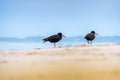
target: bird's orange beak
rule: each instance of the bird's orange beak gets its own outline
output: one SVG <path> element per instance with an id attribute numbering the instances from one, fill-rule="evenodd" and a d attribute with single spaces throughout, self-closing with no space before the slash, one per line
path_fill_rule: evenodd
<path id="1" fill-rule="evenodd" d="M 66 36 L 62 34 L 63 37 L 67 37 Z"/>
<path id="2" fill-rule="evenodd" d="M 100 34 L 96 33 L 94 34 L 98 35 Z"/>

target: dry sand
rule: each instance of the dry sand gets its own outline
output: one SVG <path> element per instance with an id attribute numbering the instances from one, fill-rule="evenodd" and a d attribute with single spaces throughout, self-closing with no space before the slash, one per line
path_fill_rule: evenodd
<path id="1" fill-rule="evenodd" d="M 99 45 L 89 46 L 83 45 L 71 47 L 63 47 L 59 48 L 43 49 L 26 50 L 18 51 L 0 51 L 0 80 L 120 80 L 120 44 L 116 44 L 112 45 Z"/>

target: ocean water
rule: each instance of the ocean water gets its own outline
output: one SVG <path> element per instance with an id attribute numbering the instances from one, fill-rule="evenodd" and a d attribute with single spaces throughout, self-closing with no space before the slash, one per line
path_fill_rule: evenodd
<path id="1" fill-rule="evenodd" d="M 35 38 L 19 39 L 11 38 L 13 39 L 5 38 L 0 38 L 0 50 L 28 50 L 32 49 L 47 48 L 53 48 L 53 44 L 49 42 L 43 43 L 42 38 L 38 38 L 39 37 Z M 83 38 L 85 37 L 79 36 L 81 37 L 70 37 L 66 38 L 68 37 L 62 39 L 62 40 L 55 44 L 58 46 L 72 46 L 84 44 L 87 45 L 87 41 Z M 120 36 L 103 37 L 99 36 L 100 37 L 96 37 L 94 41 L 93 39 L 93 45 L 100 44 L 116 44 L 120 43 Z"/>

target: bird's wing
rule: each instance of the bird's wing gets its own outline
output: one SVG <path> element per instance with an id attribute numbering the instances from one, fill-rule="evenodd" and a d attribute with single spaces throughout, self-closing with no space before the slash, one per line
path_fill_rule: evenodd
<path id="1" fill-rule="evenodd" d="M 49 37 L 48 38 L 49 41 L 53 40 L 57 40 L 59 36 L 57 35 L 53 35 Z"/>
<path id="2" fill-rule="evenodd" d="M 89 38 L 89 34 L 91 33 L 88 33 L 85 37 L 85 39 Z"/>
<path id="3" fill-rule="evenodd" d="M 91 33 L 88 33 L 85 37 L 85 39 L 90 38 L 88 39 L 92 39 L 91 40 L 95 38 L 95 35 Z"/>

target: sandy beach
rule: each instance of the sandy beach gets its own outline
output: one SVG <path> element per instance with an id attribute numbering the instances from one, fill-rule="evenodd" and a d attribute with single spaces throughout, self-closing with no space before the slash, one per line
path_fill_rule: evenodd
<path id="1" fill-rule="evenodd" d="M 95 45 L 91 46 L 85 45 L 81 45 L 70 47 L 61 47 L 57 48 L 41 49 L 26 50 L 6 51 L 0 51 L 0 80 L 120 80 L 120 44 L 105 44 L 103 45 Z"/>

